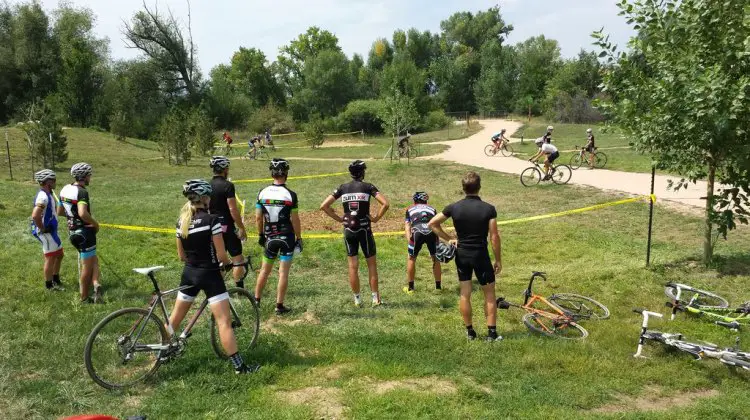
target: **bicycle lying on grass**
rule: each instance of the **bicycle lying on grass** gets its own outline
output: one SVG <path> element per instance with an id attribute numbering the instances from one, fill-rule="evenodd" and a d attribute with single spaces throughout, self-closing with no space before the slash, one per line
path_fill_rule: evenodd
<path id="1" fill-rule="evenodd" d="M 562 164 L 558 165 L 552 165 L 550 169 L 549 177 L 544 176 L 544 169 L 538 162 L 532 162 L 534 166 L 524 169 L 520 176 L 520 180 L 523 185 L 527 187 L 533 186 L 538 184 L 542 181 L 549 180 L 559 185 L 566 184 L 570 181 L 572 174 L 572 169 L 567 165 Z"/>
<path id="2" fill-rule="evenodd" d="M 497 299 L 498 309 L 507 309 L 511 307 L 522 309 L 526 312 L 521 320 L 530 331 L 549 336 L 567 339 L 581 339 L 588 336 L 588 331 L 578 324 L 578 320 L 603 320 L 609 317 L 610 313 L 607 307 L 591 298 L 575 294 L 563 293 L 554 294 L 547 299 L 532 292 L 533 281 L 538 277 L 546 281 L 546 274 L 542 272 L 533 272 L 527 288 L 524 293 L 524 303 L 520 305 L 509 302 L 503 296 Z M 538 309 L 539 304 L 546 304 L 546 309 Z"/>
<path id="3" fill-rule="evenodd" d="M 649 317 L 655 317 L 662 318 L 663 314 L 649 311 L 639 308 L 632 311 L 641 314 L 643 319 L 637 350 L 633 357 L 644 357 L 642 353 L 644 345 L 647 341 L 651 341 L 660 343 L 670 348 L 685 352 L 693 356 L 697 361 L 706 358 L 714 358 L 719 360 L 723 363 L 732 366 L 750 370 L 750 353 L 739 350 L 739 337 L 735 343 L 735 347 L 731 348 L 723 348 L 711 343 L 695 343 L 683 340 L 683 335 L 678 333 L 666 333 L 654 330 L 648 330 Z"/>
<path id="4" fill-rule="evenodd" d="M 706 318 L 713 321 L 717 325 L 736 330 L 740 329 L 741 325 L 750 325 L 750 302 L 746 302 L 738 307 L 729 307 L 728 301 L 724 298 L 714 293 L 694 288 L 687 285 L 676 283 L 667 283 L 665 286 L 665 293 L 671 300 L 665 304 L 672 309 L 670 320 L 673 320 L 677 312 L 681 311 Z"/>
<path id="5" fill-rule="evenodd" d="M 507 142 L 503 141 L 501 145 L 497 146 L 493 143 L 487 145 L 484 150 L 485 154 L 490 157 L 495 156 L 500 152 L 502 156 L 506 157 L 511 156 L 514 152 L 512 146 Z"/>
<path id="6" fill-rule="evenodd" d="M 156 266 L 147 268 L 136 268 L 132 270 L 148 277 L 153 284 L 154 293 L 148 308 L 123 308 L 108 315 L 94 327 L 87 340 L 84 351 L 84 361 L 88 373 L 95 382 L 106 389 L 119 389 L 131 386 L 152 376 L 162 364 L 172 361 L 183 354 L 192 330 L 208 304 L 208 299 L 204 300 L 181 333 L 170 336 L 166 329 L 173 330 L 171 325 L 166 326 L 165 322 L 156 315 L 157 308 L 161 309 L 163 319 L 169 322 L 169 315 L 163 297 L 174 294 L 192 286 L 182 286 L 162 292 L 153 273 L 165 267 Z M 260 317 L 258 307 L 253 296 L 247 290 L 235 287 L 228 290 L 233 329 L 239 351 L 249 351 L 256 343 L 259 335 Z M 221 344 L 218 328 L 212 315 L 210 316 L 211 332 L 211 344 L 217 356 L 224 359 L 228 358 Z"/>
<path id="7" fill-rule="evenodd" d="M 570 158 L 570 167 L 574 169 L 580 168 L 582 164 L 591 165 L 591 153 L 581 146 L 580 151 L 576 145 L 575 150 Z M 594 148 L 594 168 L 601 169 L 607 165 L 607 156 L 604 152 L 600 152 L 597 148 Z"/>

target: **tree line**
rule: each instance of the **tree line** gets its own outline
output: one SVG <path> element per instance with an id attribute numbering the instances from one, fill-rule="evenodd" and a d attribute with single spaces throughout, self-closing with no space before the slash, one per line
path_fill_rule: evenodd
<path id="1" fill-rule="evenodd" d="M 417 110 L 404 129 L 421 130 L 437 128 L 449 123 L 446 112 L 517 112 L 546 115 L 556 120 L 576 122 L 597 120 L 602 118 L 590 103 L 599 94 L 600 64 L 595 54 L 582 51 L 575 59 L 562 59 L 558 42 L 540 35 L 511 46 L 505 40 L 514 27 L 503 20 L 498 6 L 477 13 L 458 12 L 441 22 L 439 34 L 416 29 L 396 30 L 390 38 L 375 39 L 367 57 L 345 56 L 334 33 L 314 26 L 281 47 L 275 61 L 255 47 L 240 47 L 226 64 L 217 65 L 205 75 L 197 65 L 198 48 L 191 37 L 191 15 L 183 25 L 169 12 L 145 5 L 121 27 L 127 46 L 143 53 L 135 60 L 113 60 L 109 53 L 109 41 L 92 32 L 96 17 L 91 10 L 64 3 L 48 15 L 36 1 L 12 5 L 0 4 L 0 122 L 39 120 L 38 112 L 48 112 L 63 125 L 100 128 L 121 136 L 156 139 L 175 128 L 171 123 L 189 117 L 195 127 L 181 129 L 187 138 L 201 138 L 210 129 L 246 129 L 259 132 L 268 127 L 275 132 L 290 132 L 313 122 L 329 130 L 362 130 L 383 133 L 389 100 L 407 101 L 406 108 Z"/>

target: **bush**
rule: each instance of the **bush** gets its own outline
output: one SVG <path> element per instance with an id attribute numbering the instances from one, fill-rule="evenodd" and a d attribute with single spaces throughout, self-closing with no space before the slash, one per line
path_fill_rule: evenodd
<path id="1" fill-rule="evenodd" d="M 383 132 L 381 115 L 383 106 L 381 100 L 356 100 L 349 103 L 343 111 L 336 117 L 338 121 L 339 129 L 343 131 L 358 131 L 363 130 L 369 134 L 382 134 Z"/>
<path id="2" fill-rule="evenodd" d="M 573 96 L 563 91 L 558 91 L 549 93 L 546 102 L 547 111 L 545 114 L 548 119 L 565 123 L 574 123 L 578 124 L 585 123 L 595 123 L 603 121 L 603 116 L 592 104 L 593 99 L 588 97 L 582 92 L 578 92 Z"/>
<path id="3" fill-rule="evenodd" d="M 159 145 L 163 155 L 167 159 L 169 163 L 182 164 L 187 164 L 191 157 L 190 139 L 190 135 L 188 127 L 185 123 L 187 119 L 187 114 L 179 108 L 175 107 L 162 119 L 155 134 L 155 138 Z"/>
<path id="4" fill-rule="evenodd" d="M 318 118 L 314 118 L 309 122 L 304 125 L 304 133 L 308 143 L 312 148 L 320 147 L 323 144 L 325 136 L 324 122 Z"/>
<path id="5" fill-rule="evenodd" d="M 191 145 L 198 155 L 206 156 L 210 154 L 213 150 L 215 140 L 213 131 L 214 123 L 209 117 L 207 112 L 200 108 L 194 108 L 190 114 L 189 113 L 188 127 Z"/>
<path id="6" fill-rule="evenodd" d="M 421 131 L 434 131 L 443 129 L 450 126 L 454 122 L 451 118 L 447 116 L 443 110 L 436 110 L 428 113 L 422 120 L 420 127 Z"/>
<path id="7" fill-rule="evenodd" d="M 295 125 L 291 115 L 283 109 L 271 103 L 253 113 L 249 119 L 247 129 L 251 132 L 261 133 L 270 127 L 272 134 L 281 134 L 293 132 L 295 129 Z"/>
<path id="8" fill-rule="evenodd" d="M 43 102 L 35 102 L 29 107 L 28 116 L 28 121 L 19 124 L 29 139 L 35 159 L 40 160 L 44 168 L 55 168 L 56 164 L 64 161 L 68 159 L 67 144 L 67 139 L 63 132 L 61 124 L 55 112 Z"/>

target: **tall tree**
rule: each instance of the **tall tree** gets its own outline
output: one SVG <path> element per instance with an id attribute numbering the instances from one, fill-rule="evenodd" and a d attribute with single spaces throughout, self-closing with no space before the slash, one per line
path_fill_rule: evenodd
<path id="1" fill-rule="evenodd" d="M 281 88 L 276 80 L 263 52 L 255 48 L 246 48 L 242 47 L 232 55 L 231 68 L 229 75 L 234 84 L 236 89 L 251 99 L 256 107 L 261 107 L 266 105 L 270 101 L 277 103 L 283 103 L 284 97 Z"/>
<path id="2" fill-rule="evenodd" d="M 368 67 L 376 71 L 382 70 L 384 66 L 390 63 L 393 59 L 394 52 L 393 48 L 388 40 L 384 38 L 380 38 L 374 41 L 368 55 Z"/>
<path id="3" fill-rule="evenodd" d="M 518 73 L 515 49 L 508 46 L 502 47 L 498 41 L 491 41 L 484 44 L 481 51 L 481 74 L 474 87 L 474 91 L 478 110 L 482 112 L 503 111 L 512 111 L 515 104 L 515 92 Z"/>
<path id="4" fill-rule="evenodd" d="M 534 104 L 533 108 L 535 112 L 539 111 L 540 104 L 543 97 L 546 84 L 555 74 L 561 64 L 561 60 L 560 49 L 557 41 L 545 38 L 544 35 L 534 37 L 530 38 L 516 45 L 517 56 L 519 69 L 518 87 L 517 92 L 519 98 L 533 98 Z"/>
<path id="5" fill-rule="evenodd" d="M 330 50 L 340 52 L 341 48 L 338 44 L 338 38 L 332 33 L 326 30 L 323 30 L 316 26 L 311 26 L 305 33 L 301 34 L 287 45 L 280 48 L 280 53 L 278 57 L 278 61 L 280 73 L 279 75 L 289 94 L 299 86 L 304 80 L 303 70 L 306 62 L 315 57 L 322 51 Z"/>
<path id="6" fill-rule="evenodd" d="M 6 3 L 0 4 L 0 123 L 5 123 L 15 110 L 15 106 L 20 99 L 17 91 L 20 81 L 20 76 L 16 67 L 13 30 L 14 16 L 12 11 Z"/>
<path id="7" fill-rule="evenodd" d="M 323 118 L 333 116 L 340 112 L 352 98 L 355 82 L 349 67 L 349 61 L 341 51 L 335 50 L 325 50 L 320 52 L 315 56 L 306 60 L 303 71 L 304 87 L 290 100 L 290 107 L 295 118 L 299 121 L 304 121 L 311 115 L 318 115 Z"/>
<path id="8" fill-rule="evenodd" d="M 161 70 L 158 63 L 145 60 L 132 60 L 114 63 L 111 80 L 105 87 L 105 95 L 112 98 L 112 114 L 110 118 L 110 127 L 113 133 L 121 137 L 128 136 L 143 138 L 149 138 L 156 131 L 158 123 L 168 110 L 170 105 L 170 100 L 163 92 L 161 76 Z"/>
<path id="9" fill-rule="evenodd" d="M 618 4 L 622 14 L 639 34 L 629 41 L 630 53 L 616 52 L 616 47 L 600 32 L 594 34 L 602 54 L 612 65 L 607 68 L 603 83 L 612 100 L 602 103 L 613 123 L 623 128 L 639 150 L 652 153 L 660 168 L 677 172 L 684 176 L 683 182 L 705 178 L 707 182 L 703 255 L 706 264 L 713 256 L 713 227 L 718 225 L 718 232 L 725 235 L 737 222 L 747 223 L 747 213 L 750 167 L 750 61 L 747 41 L 750 37 L 750 9 L 745 1 L 670 0 L 656 1 L 623 0 Z M 726 186 L 715 195 L 716 181 Z"/>

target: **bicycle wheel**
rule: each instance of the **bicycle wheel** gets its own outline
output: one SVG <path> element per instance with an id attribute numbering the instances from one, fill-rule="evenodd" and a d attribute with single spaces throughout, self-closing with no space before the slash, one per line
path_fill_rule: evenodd
<path id="1" fill-rule="evenodd" d="M 582 163 L 582 158 L 580 152 L 575 152 L 571 157 L 569 164 L 569 166 L 573 169 L 579 169 Z"/>
<path id="2" fill-rule="evenodd" d="M 160 365 L 158 347 L 169 344 L 169 337 L 162 321 L 145 309 L 141 308 L 125 308 L 110 314 L 96 325 L 87 339 L 84 351 L 84 362 L 89 375 L 99 385 L 109 390 L 124 388 L 144 380 L 153 375 Z"/>
<path id="3" fill-rule="evenodd" d="M 603 320 L 609 318 L 610 312 L 607 307 L 593 299 L 581 295 L 565 293 L 560 293 L 552 295 L 548 299 L 549 302 L 560 309 L 579 319 Z"/>
<path id="4" fill-rule="evenodd" d="M 572 174 L 572 169 L 567 165 L 562 164 L 554 167 L 555 172 L 552 174 L 551 179 L 555 184 L 563 185 L 568 183 L 571 178 Z"/>
<path id="5" fill-rule="evenodd" d="M 750 370 L 750 361 L 740 358 L 736 357 L 732 355 L 725 354 L 720 358 L 721 362 L 731 366 L 738 367 L 748 370 Z"/>
<path id="6" fill-rule="evenodd" d="M 490 144 L 484 148 L 485 155 L 491 157 L 496 155 L 496 150 L 494 145 Z"/>
<path id="7" fill-rule="evenodd" d="M 511 145 L 507 143 L 503 145 L 500 150 L 503 156 L 507 157 L 512 155 L 513 153 L 513 149 Z"/>
<path id="8" fill-rule="evenodd" d="M 553 337 L 565 339 L 582 339 L 588 336 L 588 332 L 581 326 L 574 322 L 564 318 L 559 318 L 551 319 L 535 313 L 527 313 L 523 316 L 522 320 L 525 325 L 530 331 Z"/>
<path id="9" fill-rule="evenodd" d="M 415 147 L 411 146 L 410 146 L 408 150 L 408 157 L 409 159 L 413 159 L 417 158 L 419 154 L 418 151 Z"/>
<path id="10" fill-rule="evenodd" d="M 594 167 L 600 169 L 605 167 L 607 162 L 607 156 L 605 153 L 596 151 L 594 159 Z"/>
<path id="11" fill-rule="evenodd" d="M 533 186 L 538 184 L 541 180 L 542 174 L 538 169 L 534 167 L 530 167 L 525 169 L 520 176 L 520 180 L 523 185 L 527 187 Z"/>
<path id="12" fill-rule="evenodd" d="M 700 309 L 723 308 L 727 308 L 729 305 L 728 301 L 724 298 L 716 294 L 706 291 L 694 288 L 683 284 L 679 284 L 679 287 L 682 291 L 679 301 L 685 305 L 691 304 L 692 306 Z M 665 295 L 672 301 L 677 301 L 677 284 L 671 283 L 665 286 Z"/>
<path id="13" fill-rule="evenodd" d="M 258 307 L 253 296 L 247 290 L 235 287 L 228 290 L 230 304 L 232 317 L 232 328 L 234 332 L 237 343 L 238 350 L 241 352 L 246 352 L 253 348 L 257 343 L 259 333 L 260 321 L 260 315 Z M 217 325 L 213 316 L 211 318 L 211 340 L 212 346 L 215 352 L 220 358 L 227 359 L 228 357 L 222 346 Z"/>

